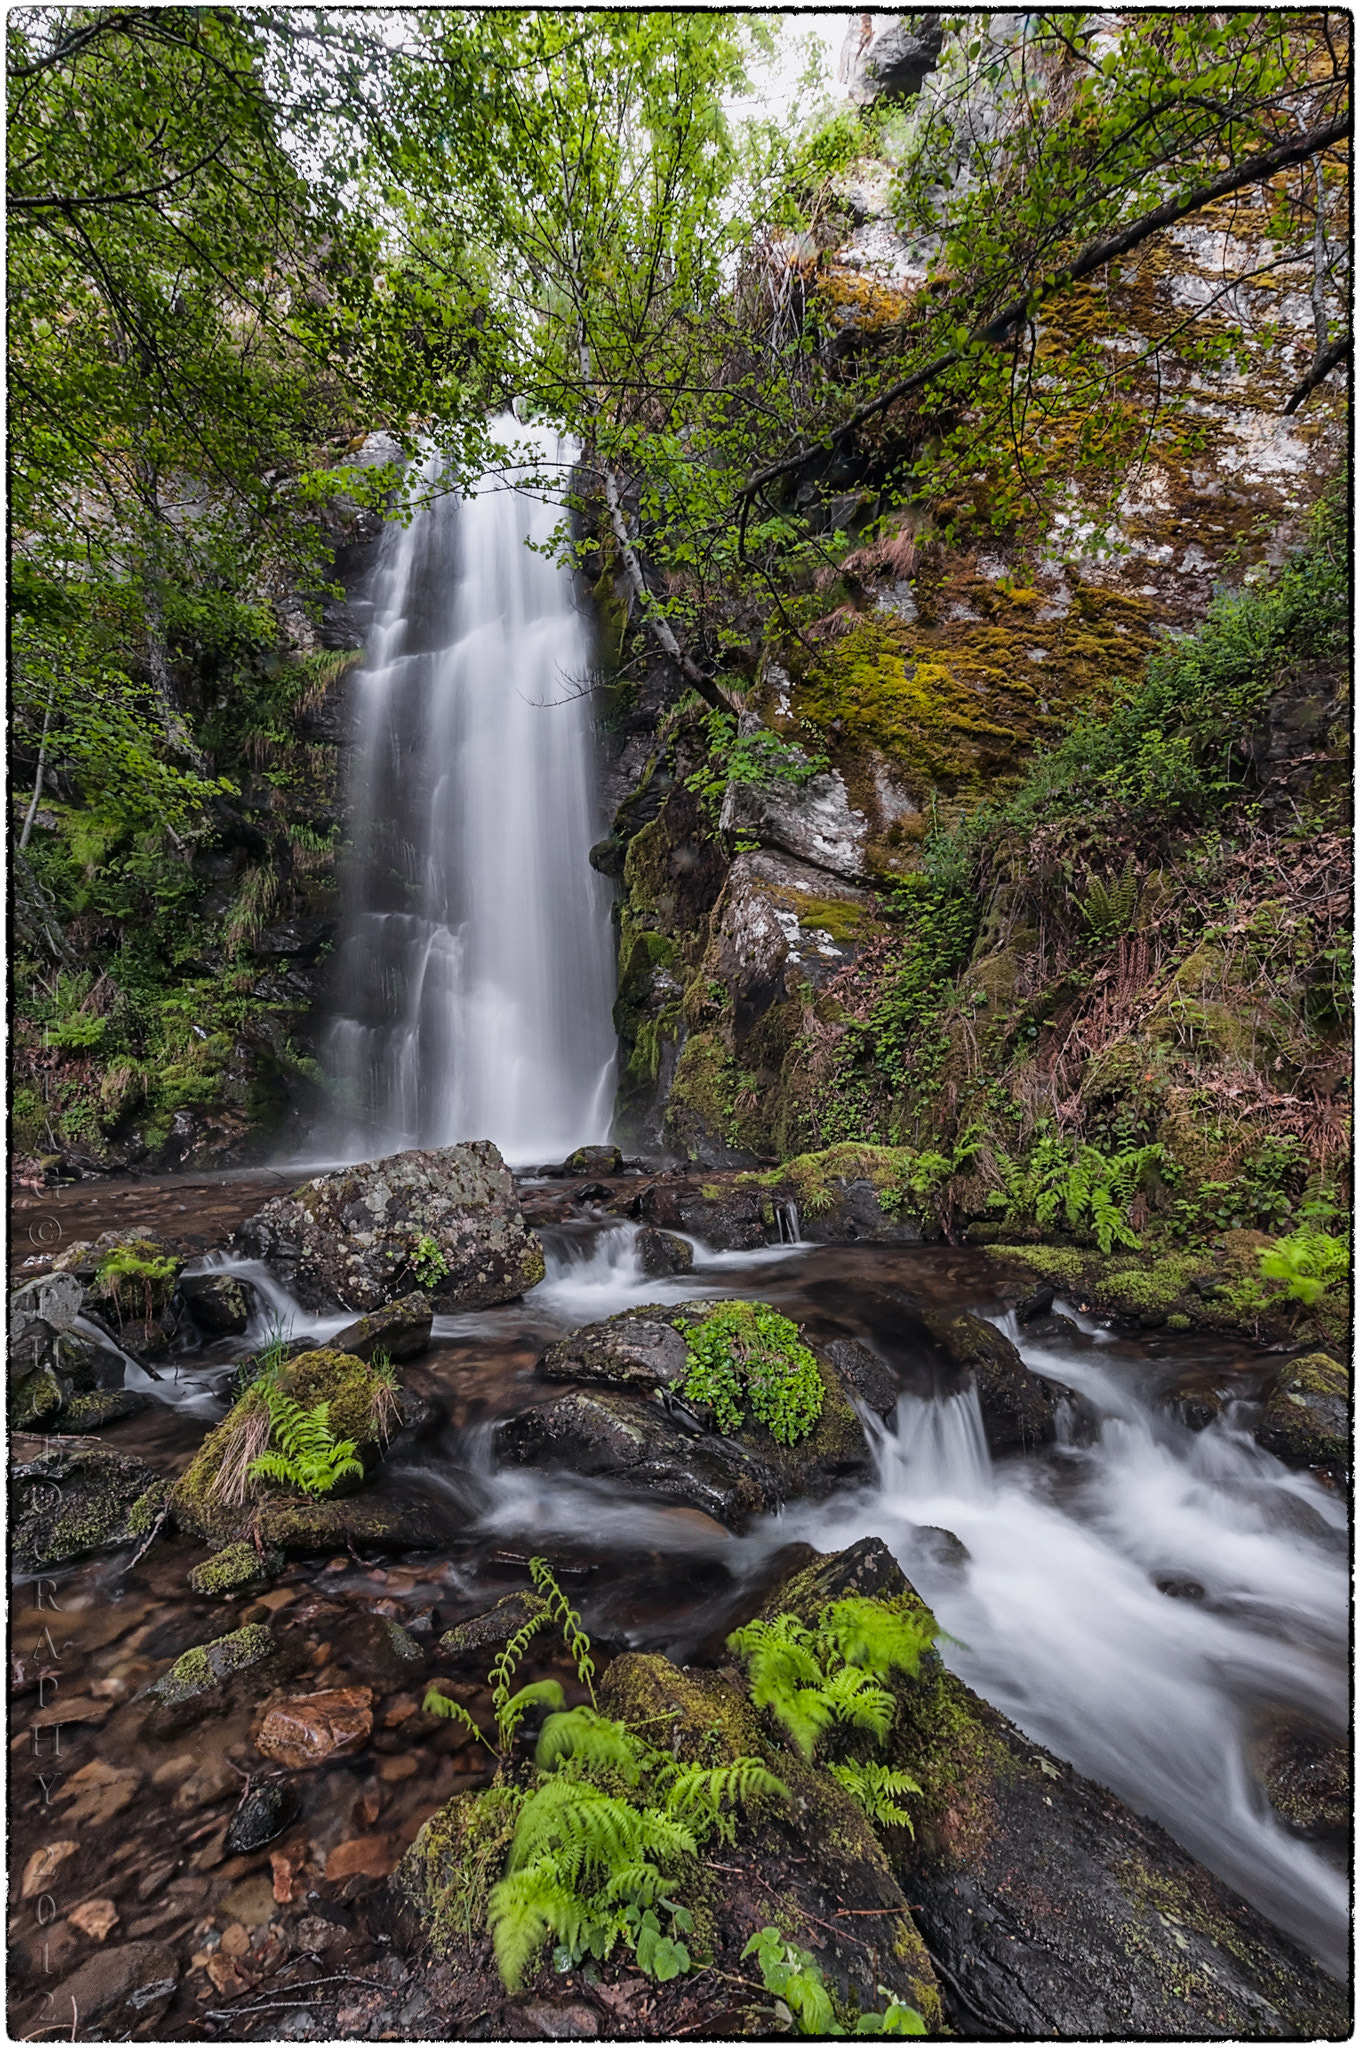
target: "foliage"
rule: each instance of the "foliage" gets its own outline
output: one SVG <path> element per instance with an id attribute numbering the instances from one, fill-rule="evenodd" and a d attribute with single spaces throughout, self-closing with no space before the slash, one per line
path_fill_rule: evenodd
<path id="1" fill-rule="evenodd" d="M 1096 939 L 1111 939 L 1130 928 L 1136 912 L 1139 892 L 1133 863 L 1130 859 L 1120 877 L 1108 883 L 1096 876 L 1090 877 L 1081 906 L 1081 913 L 1089 931 Z"/>
<path id="2" fill-rule="evenodd" d="M 343 1478 L 362 1477 L 364 1468 L 352 1439 L 336 1440 L 328 1425 L 329 1403 L 324 1401 L 305 1410 L 270 1378 L 262 1378 L 259 1384 L 268 1409 L 270 1436 L 274 1447 L 259 1454 L 249 1464 L 248 1477 L 271 1479 L 313 1495 L 327 1494 Z"/>
<path id="3" fill-rule="evenodd" d="M 914 1835 L 914 1827 L 909 1812 L 897 1802 L 905 1795 L 921 1793 L 923 1788 L 909 1773 L 888 1767 L 875 1760 L 849 1759 L 828 1764 L 828 1768 L 876 1824 L 901 1826 Z"/>
<path id="4" fill-rule="evenodd" d="M 1128 1211 L 1142 1180 L 1153 1167 L 1169 1163 L 1166 1148 L 1156 1143 L 1128 1149 L 1110 1158 L 1088 1144 L 1073 1147 L 1050 1133 L 1039 1136 L 1022 1166 L 998 1150 L 994 1157 L 1006 1192 L 997 1199 L 1010 1221 L 1032 1218 L 1044 1227 L 1053 1224 L 1061 1214 L 1070 1229 L 1091 1228 L 1102 1253 L 1108 1255 L 1116 1244 L 1137 1250 L 1140 1242 L 1128 1219 Z"/>
<path id="5" fill-rule="evenodd" d="M 841 2036 L 847 2031 L 836 2022 L 834 2005 L 812 1954 L 787 1939 L 776 1927 L 766 1926 L 747 1942 L 742 1958 L 754 1956 L 760 1965 L 764 1987 L 783 2003 L 783 2014 L 776 2005 L 776 2018 L 782 2017 L 787 2025 L 795 2021 L 801 2034 Z M 925 2034 L 925 2023 L 918 2011 L 893 1997 L 884 2011 L 860 2014 L 852 2031 L 855 2035 L 884 2034 Z"/>
<path id="6" fill-rule="evenodd" d="M 689 1362 L 682 1389 L 688 1399 L 712 1408 L 720 1431 L 732 1435 L 744 1425 L 743 1399 L 778 1441 L 791 1445 L 811 1433 L 821 1413 L 825 1391 L 814 1355 L 801 1341 L 795 1324 L 764 1304 L 738 1301 L 722 1304 L 685 1333 Z"/>
<path id="7" fill-rule="evenodd" d="M 897 1670 L 917 1676 L 921 1655 L 939 1633 L 930 1617 L 902 1614 L 874 1599 L 851 1597 L 829 1605 L 811 1629 L 789 1613 L 768 1622 L 754 1620 L 730 1635 L 727 1646 L 747 1664 L 753 1704 L 769 1708 L 800 1752 L 811 1761 L 824 1734 L 834 1726 L 863 1732 L 880 1744 L 886 1739 L 894 1713 L 893 1694 L 880 1683 Z M 869 1810 L 868 1800 L 917 1789 L 909 1784 L 846 1784 Z"/>
<path id="8" fill-rule="evenodd" d="M 527 1792 L 500 1779 L 491 1796 L 513 1797 L 518 1810 L 505 1872 L 488 1896 L 488 1916 L 498 1965 L 508 1990 L 514 1992 L 550 1937 L 555 1938 L 558 1967 L 571 1968 L 588 1956 L 604 1961 L 622 1941 L 645 1973 L 663 1982 L 689 1970 L 693 1958 L 681 1937 L 692 1932 L 692 1915 L 673 1894 L 687 1863 L 710 1836 L 733 1839 L 733 1809 L 784 1795 L 784 1787 L 753 1757 L 724 1766 L 686 1765 L 621 1722 L 601 1715 L 595 1708 L 589 1640 L 544 1560 L 535 1558 L 530 1568 L 541 1604 L 499 1654 L 490 1674 L 499 1745 L 491 1745 L 467 1710 L 432 1687 L 425 1697 L 426 1712 L 462 1723 L 496 1755 L 503 1775 L 527 1711 L 550 1706 L 535 1751 L 533 1784 Z M 535 1634 L 556 1621 L 592 1703 L 566 1709 L 561 1685 L 549 1679 L 511 1691 L 514 1673 Z"/>
<path id="9" fill-rule="evenodd" d="M 432 1289 L 449 1274 L 448 1262 L 438 1242 L 430 1236 L 424 1235 L 419 1238 L 411 1255 L 411 1265 L 420 1286 L 427 1289 Z"/>
<path id="10" fill-rule="evenodd" d="M 132 1246 L 113 1247 L 102 1257 L 97 1268 L 97 1278 L 101 1294 L 119 1304 L 124 1281 L 139 1282 L 143 1290 L 146 1318 L 150 1319 L 154 1294 L 175 1278 L 180 1262 L 172 1255 L 148 1257 Z"/>
<path id="11" fill-rule="evenodd" d="M 1349 1275 L 1351 1258 L 1349 1241 L 1323 1232 L 1313 1227 L 1303 1227 L 1277 1239 L 1273 1245 L 1260 1251 L 1259 1266 L 1261 1278 L 1283 1283 L 1286 1297 L 1308 1308 L 1315 1306 L 1335 1283 L 1345 1281 Z"/>
<path id="12" fill-rule="evenodd" d="M 705 764 L 686 778 L 684 786 L 695 795 L 710 826 L 716 826 L 729 784 L 799 789 L 830 765 L 824 752 L 809 753 L 765 727 L 743 732 L 737 715 L 713 708 L 703 718 L 707 749 Z"/>

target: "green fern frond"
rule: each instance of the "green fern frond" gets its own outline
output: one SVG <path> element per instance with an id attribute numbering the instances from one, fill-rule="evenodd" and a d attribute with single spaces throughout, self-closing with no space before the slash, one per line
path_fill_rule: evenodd
<path id="1" fill-rule="evenodd" d="M 892 1694 L 875 1684 L 866 1673 L 854 1667 L 845 1666 L 828 1677 L 822 1695 L 829 1705 L 832 1717 L 841 1724 L 872 1734 L 880 1742 L 885 1738 L 892 1721 L 895 1705 Z"/>
<path id="2" fill-rule="evenodd" d="M 267 1477 L 315 1495 L 329 1492 L 344 1477 L 364 1475 L 354 1440 L 335 1440 L 328 1426 L 329 1404 L 323 1401 L 312 1409 L 304 1409 L 270 1379 L 258 1382 L 268 1407 L 270 1434 L 276 1448 L 267 1449 L 250 1463 L 248 1477 Z"/>
<path id="3" fill-rule="evenodd" d="M 897 1613 L 882 1603 L 869 1598 L 854 1596 L 838 1601 L 826 1609 L 820 1619 L 821 1630 L 830 1638 L 847 1664 L 866 1669 L 878 1678 L 886 1678 L 895 1668 L 917 1677 L 921 1653 L 932 1644 L 939 1630 L 932 1617 Z"/>
<path id="4" fill-rule="evenodd" d="M 612 1771 L 628 1784 L 637 1784 L 642 1765 L 642 1746 L 621 1723 L 600 1715 L 594 1708 L 582 1706 L 549 1717 L 541 1732 L 535 1760 L 539 1770 L 550 1771 L 569 1758 L 586 1771 Z"/>
<path id="5" fill-rule="evenodd" d="M 897 1802 L 902 1796 L 921 1793 L 922 1787 L 905 1771 L 891 1769 L 879 1763 L 852 1760 L 828 1765 L 829 1770 L 853 1797 L 870 1818 L 880 1824 L 904 1826 L 914 1836 L 914 1828 L 909 1812 Z"/>
<path id="6" fill-rule="evenodd" d="M 423 1703 L 423 1711 L 431 1716 L 449 1720 L 468 1728 L 483 1745 L 495 1753 L 476 1721 L 464 1706 L 431 1686 L 426 1694 Z"/>
<path id="7" fill-rule="evenodd" d="M 564 1706 L 564 1694 L 560 1683 L 553 1678 L 528 1684 L 506 1699 L 498 1712 L 497 1719 L 503 1747 L 508 1748 L 525 1714 L 534 1706 L 543 1705 L 559 1710 Z"/>
<path id="8" fill-rule="evenodd" d="M 541 1598 L 546 1601 L 550 1617 L 561 1625 L 566 1645 L 576 1664 L 579 1681 L 588 1689 L 592 1705 L 596 1704 L 593 1680 L 595 1667 L 590 1655 L 590 1640 L 581 1629 L 579 1613 L 571 1607 L 544 1559 L 532 1558 L 529 1567 L 532 1581 Z"/>
<path id="9" fill-rule="evenodd" d="M 547 1859 L 530 1868 L 512 1872 L 492 1889 L 488 1902 L 488 1920 L 498 1967 L 508 1990 L 517 1993 L 530 1966 L 551 1935 L 574 1947 L 585 1925 L 585 1910 L 574 1889 Z"/>

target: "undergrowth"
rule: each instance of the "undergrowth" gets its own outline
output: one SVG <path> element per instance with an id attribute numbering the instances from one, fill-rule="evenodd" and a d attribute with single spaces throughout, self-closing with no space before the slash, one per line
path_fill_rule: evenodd
<path id="1" fill-rule="evenodd" d="M 700 1324 L 685 1333 L 690 1362 L 681 1388 L 690 1401 L 711 1408 L 721 1433 L 734 1434 L 745 1422 L 744 1402 L 777 1440 L 790 1446 L 810 1434 L 822 1412 L 824 1387 L 814 1354 L 801 1342 L 796 1324 L 764 1304 L 734 1301 L 712 1310 Z"/>

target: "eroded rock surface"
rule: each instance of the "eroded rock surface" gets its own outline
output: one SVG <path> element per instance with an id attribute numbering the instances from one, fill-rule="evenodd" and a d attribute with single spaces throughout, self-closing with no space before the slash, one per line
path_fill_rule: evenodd
<path id="1" fill-rule="evenodd" d="M 479 1141 L 427 1151 L 409 1151 L 318 1177 L 267 1204 L 238 1229 L 237 1243 L 267 1264 L 306 1308 L 321 1311 L 347 1309 L 368 1314 L 422 1287 L 435 1311 L 482 1308 L 514 1299 L 544 1277 L 543 1250 L 524 1222 L 510 1175 L 493 1143 Z"/>

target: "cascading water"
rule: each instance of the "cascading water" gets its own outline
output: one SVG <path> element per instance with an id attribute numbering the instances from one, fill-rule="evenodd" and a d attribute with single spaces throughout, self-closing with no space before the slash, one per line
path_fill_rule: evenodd
<path id="1" fill-rule="evenodd" d="M 336 1109 L 322 1143 L 332 1156 L 356 1158 L 489 1136 L 513 1162 L 551 1157 L 607 1135 L 611 1112 L 613 971 L 608 886 L 588 865 L 596 819 L 588 628 L 574 602 L 570 576 L 540 551 L 561 515 L 556 504 L 495 478 L 466 500 L 445 494 L 385 534 L 377 572 L 369 663 L 358 677 L 359 724 L 350 795 L 352 838 L 324 1064 L 334 1082 Z M 552 434 L 536 434 L 540 459 L 566 470 L 572 450 Z M 507 418 L 502 432 L 523 442 L 527 431 Z M 438 482 L 439 460 L 429 459 L 423 480 Z"/>

